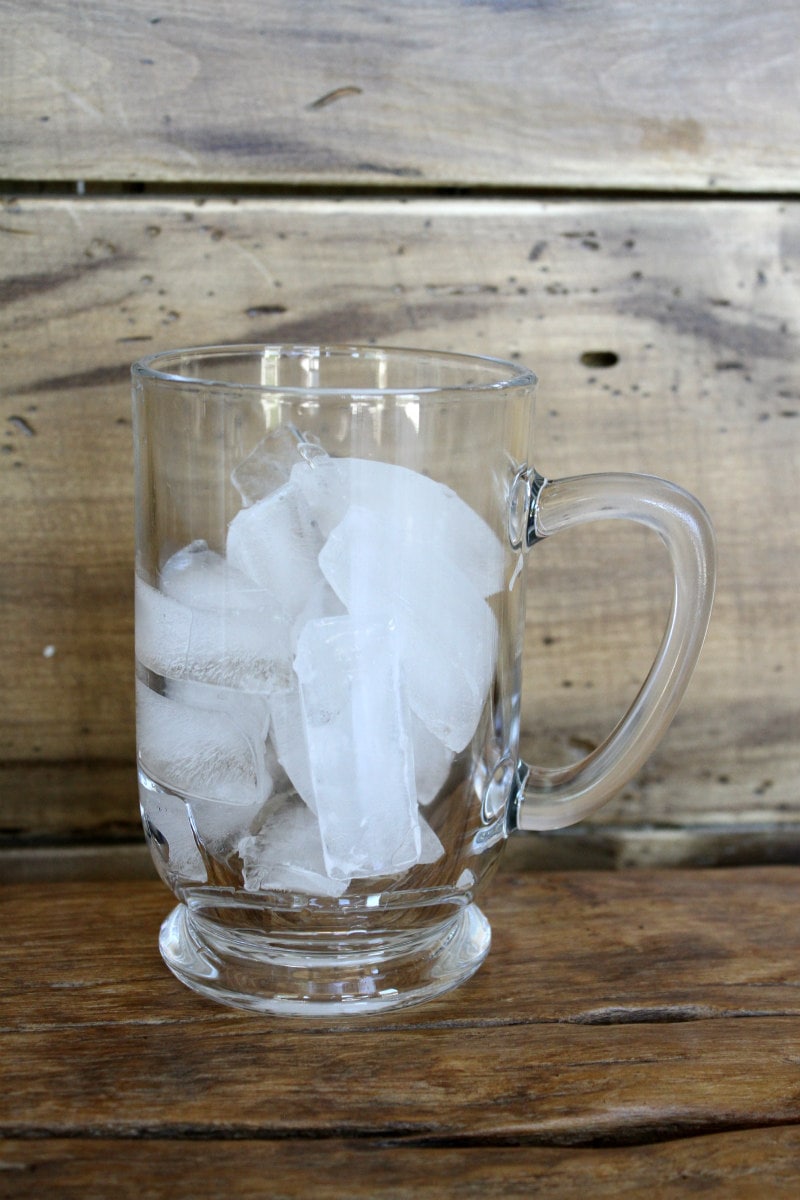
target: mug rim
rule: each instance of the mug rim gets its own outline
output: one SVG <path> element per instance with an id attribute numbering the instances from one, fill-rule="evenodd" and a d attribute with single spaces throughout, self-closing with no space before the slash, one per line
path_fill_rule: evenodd
<path id="1" fill-rule="evenodd" d="M 355 395 L 368 397 L 387 396 L 432 395 L 505 391 L 512 388 L 535 387 L 538 377 L 528 368 L 498 357 L 449 351 L 430 350 L 421 348 L 342 343 L 263 343 L 220 343 L 160 351 L 144 356 L 131 365 L 132 377 L 203 388 L 286 395 Z M 355 387 L 311 385 L 307 386 L 235 382 L 198 371 L 187 373 L 173 369 L 182 359 L 191 358 L 196 361 L 227 357 L 264 357 L 266 351 L 273 358 L 290 358 L 310 354 L 380 360 L 386 358 L 446 361 L 464 364 L 465 371 L 471 366 L 494 367 L 499 377 L 483 381 L 472 381 L 466 378 L 461 382 L 425 385 L 420 387 Z"/>

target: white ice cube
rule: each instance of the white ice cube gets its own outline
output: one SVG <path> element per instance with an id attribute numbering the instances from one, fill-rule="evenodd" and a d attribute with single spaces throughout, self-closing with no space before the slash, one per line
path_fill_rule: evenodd
<path id="1" fill-rule="evenodd" d="M 418 861 L 421 864 L 430 864 L 438 860 L 444 853 L 444 847 L 441 841 L 424 817 L 420 817 L 420 834 L 421 840 L 420 853 Z"/>
<path id="2" fill-rule="evenodd" d="M 165 695 L 185 705 L 221 715 L 237 729 L 253 750 L 254 757 L 263 771 L 263 786 L 258 788 L 252 801 L 248 803 L 228 803 L 218 800 L 192 800 L 189 810 L 192 821 L 201 843 L 217 854 L 230 849 L 241 837 L 248 833 L 263 808 L 264 802 L 274 789 L 277 763 L 273 759 L 267 739 L 270 719 L 267 697 L 188 680 L 167 680 Z"/>
<path id="3" fill-rule="evenodd" d="M 292 624 L 290 632 L 290 639 L 292 647 L 296 649 L 297 641 L 306 623 L 311 620 L 317 620 L 327 617 L 344 615 L 346 611 L 344 606 L 328 583 L 320 572 L 317 580 L 312 586 L 305 605 L 299 613 Z"/>
<path id="4" fill-rule="evenodd" d="M 227 556 L 229 564 L 269 591 L 290 620 L 294 620 L 307 603 L 313 588 L 320 578 L 317 559 L 322 543 L 322 536 L 303 496 L 294 484 L 288 483 L 250 507 L 241 509 L 230 523 L 227 539 Z"/>
<path id="5" fill-rule="evenodd" d="M 410 707 L 436 738 L 455 753 L 464 748 L 474 734 L 492 681 L 497 649 L 497 622 L 487 603 L 465 575 L 451 562 L 429 554 L 424 545 L 412 541 L 398 543 L 393 537 L 393 524 L 365 508 L 353 506 L 330 535 L 319 557 L 320 568 L 349 613 L 364 620 L 377 616 L 395 623 L 403 677 Z"/>
<path id="6" fill-rule="evenodd" d="M 190 679 L 167 679 L 164 695 L 183 704 L 208 711 L 223 714 L 249 739 L 260 745 L 266 742 L 270 721 L 269 699 L 266 695 L 247 692 Z"/>
<path id="7" fill-rule="evenodd" d="M 143 769 L 158 783 L 170 789 L 202 799 L 223 801 L 228 804 L 251 805 L 265 802 L 273 785 L 266 768 L 263 745 L 227 714 L 196 707 L 154 692 L 136 680 L 138 753 Z"/>
<path id="8" fill-rule="evenodd" d="M 308 622 L 298 640 L 295 668 L 299 684 L 309 762 L 327 870 L 333 878 L 365 877 L 398 873 L 417 862 L 420 848 L 419 817 L 413 774 L 413 751 L 408 730 L 409 716 L 400 676 L 396 633 L 390 622 L 343 616 Z"/>
<path id="9" fill-rule="evenodd" d="M 450 772 L 454 756 L 451 750 L 430 732 L 420 719 L 413 714 L 410 725 L 414 756 L 414 768 L 417 797 L 419 805 L 427 805 L 435 799 L 447 779 Z"/>
<path id="10" fill-rule="evenodd" d="M 364 507 L 390 524 L 394 545 L 418 545 L 430 556 L 453 562 L 484 597 L 502 590 L 504 575 L 504 551 L 501 542 L 488 524 L 451 488 L 421 473 L 402 466 L 357 458 L 325 458 L 295 465 L 290 480 L 301 490 L 325 538 L 343 518 L 350 506 Z"/>
<path id="11" fill-rule="evenodd" d="M 349 878 L 331 878 L 327 873 L 318 823 L 312 812 L 301 802 L 293 798 L 283 798 L 270 806 L 257 833 L 240 839 L 239 850 L 243 866 L 244 887 L 249 891 L 271 890 L 297 892 L 305 895 L 337 897 L 347 890 Z"/>
<path id="12" fill-rule="evenodd" d="M 266 801 L 260 796 L 250 803 L 228 803 L 218 800 L 192 799 L 188 805 L 192 822 L 200 842 L 214 855 L 221 856 L 233 850 L 242 838 L 249 835 L 258 824 Z"/>
<path id="13" fill-rule="evenodd" d="M 209 593 L 203 587 L 193 590 L 183 578 L 179 590 L 184 598 L 193 595 L 201 602 L 192 606 L 163 593 L 136 577 L 136 655 L 143 665 L 158 674 L 175 678 L 190 678 L 214 684 L 256 692 L 269 692 L 275 687 L 288 686 L 290 671 L 289 624 L 272 599 L 259 592 L 264 607 L 249 606 L 243 599 L 241 608 L 209 607 Z M 212 586 L 216 595 L 216 581 Z"/>
<path id="14" fill-rule="evenodd" d="M 295 682 L 295 686 L 274 692 L 270 698 L 271 725 L 270 738 L 279 763 L 286 773 L 292 785 L 312 811 L 317 812 L 317 807 L 312 778 L 299 690 Z"/>
<path id="15" fill-rule="evenodd" d="M 210 549 L 204 540 L 197 540 L 172 555 L 159 571 L 159 587 L 162 592 L 189 607 L 204 610 L 256 611 L 260 610 L 275 611 L 275 602 L 269 592 L 255 584 L 251 579 L 227 563 L 224 557 Z"/>

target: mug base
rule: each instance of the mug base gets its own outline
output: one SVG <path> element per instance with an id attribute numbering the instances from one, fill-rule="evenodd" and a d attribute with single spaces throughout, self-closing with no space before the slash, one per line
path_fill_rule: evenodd
<path id="1" fill-rule="evenodd" d="M 190 911 L 186 904 L 179 904 L 162 923 L 158 947 L 167 966 L 180 981 L 202 995 L 228 1006 L 269 1014 L 338 1019 L 345 1016 L 376 1013 L 426 1002 L 464 982 L 478 969 L 489 950 L 491 935 L 489 922 L 474 903 L 459 909 L 447 922 L 422 932 L 373 938 L 353 950 L 341 943 L 303 945 L 261 934 L 228 928 Z"/>

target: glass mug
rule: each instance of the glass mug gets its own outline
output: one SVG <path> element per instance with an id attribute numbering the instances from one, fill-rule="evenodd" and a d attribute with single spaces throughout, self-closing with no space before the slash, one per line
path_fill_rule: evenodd
<path id="1" fill-rule="evenodd" d="M 674 484 L 641 475 L 602 474 L 547 481 L 530 464 L 534 374 L 494 358 L 372 347 L 235 345 L 179 350 L 149 356 L 133 366 L 136 473 L 136 637 L 138 774 L 143 825 L 157 870 L 179 901 L 160 929 L 160 950 L 167 965 L 187 986 L 218 1001 L 263 1012 L 330 1016 L 377 1012 L 430 999 L 470 977 L 490 949 L 490 927 L 474 901 L 494 871 L 509 832 L 563 827 L 591 813 L 626 783 L 662 736 L 682 697 L 706 632 L 714 585 L 714 536 L 702 505 Z M 651 671 L 629 711 L 604 743 L 578 763 L 554 770 L 530 766 L 518 759 L 526 552 L 536 541 L 586 521 L 630 519 L 657 531 L 669 550 L 675 582 L 670 621 Z"/>

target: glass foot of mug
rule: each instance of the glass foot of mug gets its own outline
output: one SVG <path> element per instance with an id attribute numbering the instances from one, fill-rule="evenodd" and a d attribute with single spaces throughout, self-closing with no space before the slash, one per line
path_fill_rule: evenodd
<path id="1" fill-rule="evenodd" d="M 165 963 L 181 982 L 204 996 L 234 1007 L 279 1015 L 319 1016 L 335 1019 L 348 1015 L 368 1014 L 425 1002 L 459 985 L 477 970 L 489 950 L 491 933 L 488 921 L 474 903 L 465 907 L 444 924 L 427 931 L 372 938 L 359 949 L 292 944 L 284 939 L 226 928 L 192 912 L 181 903 L 168 915 L 161 928 L 159 947 Z"/>

